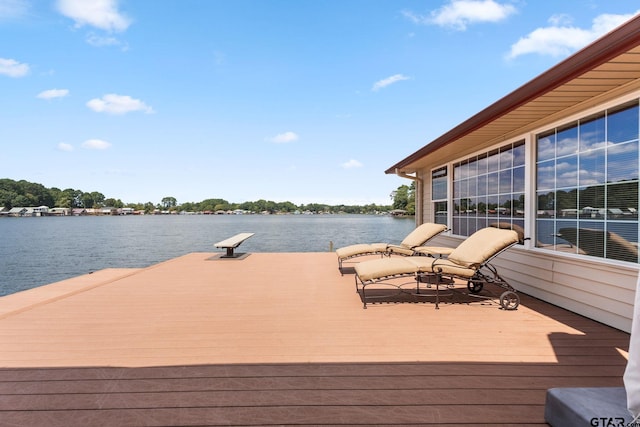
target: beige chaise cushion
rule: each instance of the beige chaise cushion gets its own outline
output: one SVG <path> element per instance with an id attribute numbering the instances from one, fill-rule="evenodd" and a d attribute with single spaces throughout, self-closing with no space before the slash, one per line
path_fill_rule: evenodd
<path id="1" fill-rule="evenodd" d="M 419 226 L 415 229 L 398 245 L 384 243 L 362 244 L 356 244 L 340 248 L 335 251 L 339 259 L 344 259 L 356 256 L 371 254 L 378 254 L 388 252 L 409 256 L 414 254 L 413 248 L 423 244 L 438 234 L 446 230 L 446 226 L 440 224 L 426 223 Z"/>
<path id="2" fill-rule="evenodd" d="M 356 274 L 363 283 L 388 277 L 412 275 L 422 273 L 441 273 L 445 275 L 453 275 L 461 277 L 472 277 L 477 270 L 458 265 L 446 259 L 439 259 L 428 257 L 409 257 L 405 258 L 389 258 L 362 262 L 355 266 Z"/>
<path id="3" fill-rule="evenodd" d="M 415 255 L 415 248 L 423 244 L 432 238 L 446 230 L 446 226 L 441 224 L 430 223 L 426 223 L 419 226 L 414 230 L 398 245 L 388 244 L 388 251 L 393 254 L 398 254 L 408 256 Z"/>
<path id="4" fill-rule="evenodd" d="M 407 248 L 412 248 L 420 246 L 424 244 L 424 243 L 438 234 L 446 230 L 446 226 L 441 224 L 430 223 L 426 223 L 419 226 L 408 235 L 405 238 L 401 243 L 400 246 Z"/>
<path id="5" fill-rule="evenodd" d="M 504 249 L 518 242 L 518 235 L 515 231 L 511 230 L 488 227 L 477 231 L 465 240 L 452 252 L 448 255 L 448 260 L 463 267 L 478 268 L 490 258 Z"/>
<path id="6" fill-rule="evenodd" d="M 518 242 L 518 234 L 512 230 L 499 229 L 490 227 L 479 230 L 469 237 L 455 249 L 451 253 L 447 259 L 417 256 L 404 258 L 391 258 L 367 261 L 358 264 L 355 268 L 356 273 L 362 282 L 366 282 L 387 277 L 425 273 L 441 273 L 445 275 L 470 278 L 475 274 L 476 270 L 492 257 L 504 249 Z"/>
<path id="7" fill-rule="evenodd" d="M 412 258 L 397 257 L 399 258 L 386 258 L 374 260 L 371 260 L 359 263 L 355 267 L 355 273 L 362 282 L 366 282 L 392 276 L 412 274 L 417 271 L 417 266 L 408 260 Z"/>
<path id="8" fill-rule="evenodd" d="M 357 255 L 374 254 L 385 253 L 387 250 L 387 243 L 374 243 L 372 244 L 358 244 L 352 245 L 337 249 L 336 252 L 337 256 L 342 259 L 352 257 Z"/>

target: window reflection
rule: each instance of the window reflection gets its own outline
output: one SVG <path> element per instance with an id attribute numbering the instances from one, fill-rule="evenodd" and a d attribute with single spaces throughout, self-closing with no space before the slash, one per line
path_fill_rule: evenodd
<path id="1" fill-rule="evenodd" d="M 638 141 L 611 146 L 608 149 L 608 171 L 607 182 L 618 182 L 628 180 L 638 180 Z"/>
<path id="2" fill-rule="evenodd" d="M 462 161 L 454 165 L 453 188 L 454 195 L 453 228 L 454 234 L 467 236 L 480 229 L 497 222 L 511 226 L 519 225 L 523 230 L 525 213 L 524 206 L 524 199 L 525 173 L 524 169 L 525 153 L 524 141 L 519 141 Z"/>
<path id="3" fill-rule="evenodd" d="M 499 172 L 499 193 L 510 193 L 512 190 L 513 179 L 512 178 L 512 169 L 504 170 Z"/>
<path id="4" fill-rule="evenodd" d="M 565 127 L 541 134 L 537 137 L 536 184 L 537 209 L 536 218 L 536 238 L 538 247 L 565 252 L 638 263 L 639 159 L 639 128 L 640 124 L 638 102 L 620 107 L 591 116 Z"/>
<path id="5" fill-rule="evenodd" d="M 624 108 L 609 114 L 607 118 L 607 133 L 608 141 L 612 143 L 619 143 L 638 139 L 638 109 L 636 104 L 635 106 Z"/>
<path id="6" fill-rule="evenodd" d="M 556 165 L 556 187 L 573 187 L 578 185 L 578 158 L 577 154 L 572 156 L 568 156 L 557 160 Z"/>
<path id="7" fill-rule="evenodd" d="M 443 183 L 437 182 L 434 183 L 433 194 L 433 199 L 437 200 L 440 199 L 446 199 L 446 182 Z"/>
<path id="8" fill-rule="evenodd" d="M 601 184 L 605 182 L 605 156 L 606 152 L 605 149 L 599 149 L 595 150 L 591 150 L 580 154 L 579 161 L 579 180 L 582 185 L 590 185 Z"/>
<path id="9" fill-rule="evenodd" d="M 435 212 L 435 223 L 439 224 L 443 224 L 446 225 L 447 223 L 448 217 L 447 206 L 447 202 L 435 202 L 434 204 Z"/>
<path id="10" fill-rule="evenodd" d="M 488 176 L 485 174 L 477 176 L 477 193 L 479 196 L 486 195 L 487 193 L 488 180 Z"/>
<path id="11" fill-rule="evenodd" d="M 499 152 L 498 150 L 494 150 L 488 153 L 488 171 L 491 172 L 495 172 L 499 170 Z"/>
<path id="12" fill-rule="evenodd" d="M 550 133 L 544 134 L 538 136 L 537 147 L 537 160 L 542 161 L 552 159 L 555 157 L 555 131 Z"/>
<path id="13" fill-rule="evenodd" d="M 555 160 L 550 160 L 552 161 L 540 162 L 537 165 L 537 177 L 538 189 L 551 189 L 555 188 Z"/>
<path id="14" fill-rule="evenodd" d="M 525 164 L 525 144 L 522 144 L 514 146 L 513 150 L 513 165 L 514 167 L 519 166 L 524 166 Z"/>
<path id="15" fill-rule="evenodd" d="M 488 188 L 487 190 L 488 194 L 497 194 L 499 191 L 499 175 L 498 171 L 493 173 L 489 173 L 487 176 L 488 184 Z"/>
<path id="16" fill-rule="evenodd" d="M 477 172 L 479 176 L 480 176 L 487 173 L 488 169 L 488 153 L 485 153 L 478 155 Z"/>
<path id="17" fill-rule="evenodd" d="M 523 165 L 522 167 L 518 167 L 513 169 L 513 192 L 524 192 L 525 186 L 525 169 Z"/>
<path id="18" fill-rule="evenodd" d="M 610 185 L 606 186 L 607 213 L 611 219 L 621 220 L 630 221 L 628 220 L 637 221 L 638 219 L 638 213 L 637 209 L 638 203 L 638 182 L 629 182 L 627 183 L 621 183 L 614 185 Z"/>
<path id="19" fill-rule="evenodd" d="M 581 152 L 604 147 L 605 135 L 605 121 L 604 114 L 600 114 L 592 118 L 588 118 L 581 122 L 580 127 L 580 150 Z"/>
<path id="20" fill-rule="evenodd" d="M 555 217 L 555 192 L 537 192 L 537 218 L 551 218 Z"/>
<path id="21" fill-rule="evenodd" d="M 448 182 L 447 171 L 447 167 L 443 167 L 432 171 L 431 179 L 432 183 L 432 195 L 434 218 L 435 223 L 440 224 L 447 225 L 448 221 L 448 205 L 447 198 L 448 200 L 447 188 Z"/>
<path id="22" fill-rule="evenodd" d="M 511 145 L 500 149 L 499 168 L 501 170 L 510 169 L 513 165 L 513 151 Z"/>
<path id="23" fill-rule="evenodd" d="M 577 188 L 561 191 L 556 192 L 556 216 L 559 218 L 576 218 L 579 216 L 578 201 L 578 193 Z"/>
<path id="24" fill-rule="evenodd" d="M 559 157 L 574 154 L 578 152 L 578 130 L 577 126 L 573 125 L 572 126 L 564 129 L 558 132 L 556 136 L 556 156 Z"/>

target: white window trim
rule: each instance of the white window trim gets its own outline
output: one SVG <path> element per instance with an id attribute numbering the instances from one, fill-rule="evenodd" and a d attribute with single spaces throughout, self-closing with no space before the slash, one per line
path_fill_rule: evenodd
<path id="1" fill-rule="evenodd" d="M 528 218 L 531 218 L 530 208 L 531 210 L 531 203 L 526 196 L 528 191 L 532 188 L 530 179 L 526 179 L 531 175 L 530 157 L 531 145 L 531 134 L 527 134 L 503 140 L 490 146 L 473 152 L 457 158 L 444 164 L 439 165 L 430 169 L 429 174 L 431 180 L 433 171 L 447 166 L 447 202 L 448 206 L 447 225 L 449 229 L 448 233 L 455 236 L 464 237 L 466 236 L 455 235 L 452 230 L 453 216 L 453 165 L 461 161 L 480 154 L 485 153 L 498 149 L 507 145 L 523 141 L 525 146 L 525 208 L 525 237 L 529 237 L 530 233 L 527 227 Z M 524 247 L 529 248 L 531 244 L 529 240 L 525 240 Z M 433 207 L 433 194 L 431 194 L 430 201 Z M 433 212 L 434 217 L 435 219 L 435 212 Z M 521 247 L 524 245 L 517 245 Z"/>
<path id="2" fill-rule="evenodd" d="M 530 197 L 525 197 L 525 209 L 528 215 L 525 216 L 525 231 L 532 240 L 525 242 L 525 247 L 529 250 L 547 255 L 551 254 L 558 257 L 583 261 L 585 260 L 585 255 L 566 253 L 552 250 L 544 248 L 540 248 L 535 245 L 535 237 L 537 234 L 536 222 L 537 206 L 537 201 L 535 175 L 536 141 L 537 135 L 547 132 L 552 129 L 557 129 L 590 116 L 604 112 L 635 100 L 637 100 L 640 107 L 640 89 L 630 93 L 602 103 L 560 119 L 554 121 L 539 127 L 529 132 L 525 140 L 529 148 L 526 154 L 531 157 L 525 159 L 525 174 L 529 178 L 525 184 L 525 193 Z M 627 267 L 630 263 L 610 258 L 588 257 L 589 262 L 604 265 L 618 265 Z M 528 202 L 530 205 L 529 209 L 526 208 Z M 639 241 L 640 243 L 640 226 L 639 228 Z"/>

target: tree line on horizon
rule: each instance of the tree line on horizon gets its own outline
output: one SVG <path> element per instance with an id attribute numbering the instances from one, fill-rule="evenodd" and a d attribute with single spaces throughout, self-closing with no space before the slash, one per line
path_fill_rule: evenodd
<path id="1" fill-rule="evenodd" d="M 70 188 L 62 190 L 56 187 L 48 188 L 41 184 L 21 180 L 17 181 L 5 178 L 0 180 L 0 206 L 9 209 L 16 207 L 35 207 L 40 206 L 68 208 L 98 208 L 105 207 L 122 208 L 126 207 L 149 213 L 158 210 L 182 212 L 207 212 L 242 210 L 254 212 L 285 213 L 292 213 L 298 211 L 309 211 L 315 213 L 358 213 L 365 214 L 383 212 L 388 212 L 394 209 L 406 210 L 411 216 L 415 211 L 415 186 L 402 185 L 391 194 L 392 204 L 388 205 L 369 204 L 365 205 L 332 205 L 316 203 L 297 205 L 291 202 L 277 202 L 261 199 L 256 201 L 237 203 L 232 203 L 220 198 L 212 198 L 197 202 L 187 202 L 179 204 L 176 198 L 171 196 L 164 197 L 159 203 L 148 202 L 142 203 L 124 203 L 119 199 L 105 197 L 102 193 L 95 191 L 87 192 Z"/>

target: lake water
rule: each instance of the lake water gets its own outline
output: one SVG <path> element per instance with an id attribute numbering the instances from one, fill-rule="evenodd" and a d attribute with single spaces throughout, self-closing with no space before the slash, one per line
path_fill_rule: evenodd
<path id="1" fill-rule="evenodd" d="M 318 252 L 329 251 L 331 241 L 334 248 L 357 243 L 386 242 L 399 243 L 415 226 L 413 218 L 395 218 L 387 216 L 359 215 L 177 215 L 173 216 L 133 216 L 0 218 L 0 296 L 66 279 L 106 268 L 133 268 L 144 267 L 192 252 L 225 252 L 221 249 L 213 248 L 213 244 L 240 232 L 254 232 L 254 236 L 241 245 L 239 252 Z"/>

